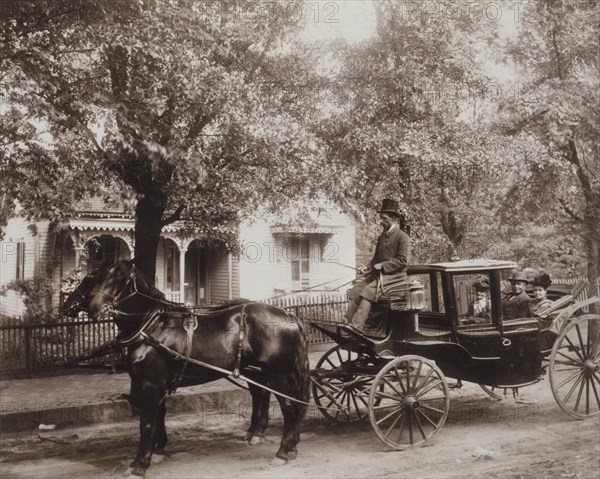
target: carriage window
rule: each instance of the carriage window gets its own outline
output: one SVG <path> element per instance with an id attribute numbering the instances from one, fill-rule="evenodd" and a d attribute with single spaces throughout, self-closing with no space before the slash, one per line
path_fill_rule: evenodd
<path id="1" fill-rule="evenodd" d="M 453 276 L 455 298 L 457 313 L 460 324 L 488 324 L 492 322 L 490 290 L 490 279 L 488 274 L 465 274 Z"/>
<path id="2" fill-rule="evenodd" d="M 444 306 L 443 293 L 440 273 L 433 273 L 427 274 L 412 274 L 408 276 L 408 283 L 412 280 L 416 280 L 422 283 L 424 288 L 425 306 L 423 311 L 443 313 L 445 310 Z"/>

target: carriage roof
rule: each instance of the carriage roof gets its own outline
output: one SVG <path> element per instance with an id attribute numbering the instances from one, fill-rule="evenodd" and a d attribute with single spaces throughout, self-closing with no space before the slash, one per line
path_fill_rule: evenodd
<path id="1" fill-rule="evenodd" d="M 511 261 L 498 260 L 483 258 L 478 258 L 474 259 L 468 259 L 456 261 L 427 264 L 413 264 L 408 267 L 408 273 L 439 272 L 474 272 L 494 270 L 510 270 L 518 268 L 518 264 Z"/>

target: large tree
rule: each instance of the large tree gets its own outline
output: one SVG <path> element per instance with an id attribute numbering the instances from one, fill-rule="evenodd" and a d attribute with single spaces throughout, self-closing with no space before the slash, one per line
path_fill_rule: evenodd
<path id="1" fill-rule="evenodd" d="M 457 10 L 457 2 L 436 2 L 436 10 L 432 12 L 429 7 L 401 2 L 376 2 L 377 30 L 373 39 L 357 45 L 341 45 L 338 50 L 342 65 L 334 83 L 339 86 L 334 92 L 338 100 L 330 119 L 321 131 L 330 149 L 329 154 L 339 179 L 338 192 L 342 200 L 350 198 L 361 211 L 374 211 L 382 197 L 393 196 L 402 202 L 413 226 L 416 255 L 422 260 L 447 259 L 455 254 L 473 254 L 475 249 L 483 250 L 494 226 L 495 207 L 506 190 L 502 181 L 506 174 L 507 147 L 499 135 L 491 135 L 479 115 L 474 118 L 471 111 L 473 103 L 485 97 L 484 86 L 489 80 L 480 67 L 478 46 L 492 31 L 475 29 L 466 9 L 449 18 L 444 12 Z"/>
<path id="2" fill-rule="evenodd" d="M 60 0 L 2 2 L 1 89 L 6 94 L 0 119 L 3 136 L 0 146 L 0 164 L 3 176 L 1 197 L 18 200 L 28 218 L 56 220 L 71 213 L 76 202 L 85 195 L 119 191 L 135 213 L 135 256 L 150 278 L 154 278 L 156 251 L 162 227 L 183 218 L 183 234 L 199 235 L 205 238 L 225 240 L 229 247 L 233 246 L 238 217 L 264 203 L 283 207 L 289 199 L 307 194 L 318 188 L 319 153 L 317 144 L 298 119 L 311 105 L 265 88 L 284 74 L 301 77 L 309 75 L 301 49 L 289 48 L 302 21 L 295 1 L 261 3 L 226 0 L 220 2 L 99 0 L 61 1 Z"/>
<path id="3" fill-rule="evenodd" d="M 537 3 L 535 11 L 522 16 L 518 38 L 506 46 L 507 57 L 518 67 L 522 93 L 504 106 L 504 115 L 499 122 L 500 130 L 508 137 L 527 134 L 544 146 L 546 154 L 530 158 L 524 165 L 513 189 L 519 194 L 511 195 L 510 209 L 518 208 L 531 218 L 540 218 L 547 223 L 555 223 L 562 231 L 578 238 L 583 247 L 587 263 L 587 277 L 593 283 L 600 275 L 600 139 L 600 81 L 599 32 L 600 5 L 597 0 L 578 1 L 549 0 Z"/>

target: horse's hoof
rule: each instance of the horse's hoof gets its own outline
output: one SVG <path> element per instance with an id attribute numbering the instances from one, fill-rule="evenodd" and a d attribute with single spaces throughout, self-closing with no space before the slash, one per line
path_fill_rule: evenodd
<path id="1" fill-rule="evenodd" d="M 298 451 L 292 450 L 287 453 L 287 460 L 293 460 L 297 458 Z"/>
<path id="2" fill-rule="evenodd" d="M 271 465 L 274 466 L 282 466 L 287 464 L 287 460 L 281 457 L 277 456 L 271 460 Z"/>
<path id="3" fill-rule="evenodd" d="M 152 464 L 160 464 L 164 461 L 166 457 L 164 453 L 164 451 L 162 454 L 156 453 L 153 454 L 152 459 Z"/>
<path id="4" fill-rule="evenodd" d="M 132 469 L 131 474 L 140 477 L 145 477 L 146 469 L 141 467 L 136 467 Z"/>
<path id="5" fill-rule="evenodd" d="M 259 444 L 263 442 L 264 438 L 263 438 L 259 436 L 252 436 L 248 442 L 250 446 L 258 445 Z"/>

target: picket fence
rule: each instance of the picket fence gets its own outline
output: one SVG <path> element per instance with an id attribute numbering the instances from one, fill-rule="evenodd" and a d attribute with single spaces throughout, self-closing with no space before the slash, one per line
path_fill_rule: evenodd
<path id="1" fill-rule="evenodd" d="M 112 320 L 92 321 L 82 312 L 78 318 L 58 317 L 53 322 L 27 323 L 20 317 L 12 317 L 0 316 L 0 374 L 57 369 L 61 363 L 88 353 L 114 339 L 119 332 Z M 346 306 L 346 300 L 339 295 L 325 294 L 315 297 L 275 298 L 264 301 L 282 308 L 294 314 L 305 322 L 314 319 L 321 321 L 334 322 L 342 321 Z M 305 327 L 309 344 L 318 344 L 330 342 L 329 338 L 312 328 Z M 105 357 L 83 363 L 90 365 L 108 364 L 118 358 L 110 355 Z"/>
<path id="2" fill-rule="evenodd" d="M 118 332 L 112 320 L 92 321 L 82 313 L 79 318 L 58 317 L 54 322 L 27 323 L 20 317 L 0 317 L 0 373 L 4 374 L 55 369 L 66 360 L 86 354 L 114 339 Z M 344 315 L 347 305 L 346 299 L 338 294 L 331 293 L 318 295 L 296 295 L 269 299 L 264 301 L 282 308 L 298 317 L 305 323 L 312 320 L 335 323 L 344 321 Z M 307 326 L 305 330 L 310 345 L 329 343 L 332 341 L 320 332 Z M 600 280 L 595 285 L 582 292 L 578 299 L 582 300 L 587 299 L 589 291 L 600 296 Z M 107 364 L 116 358 L 110 356 L 87 363 L 96 365 Z M 577 279 L 553 280 L 560 284 L 575 284 Z"/>

